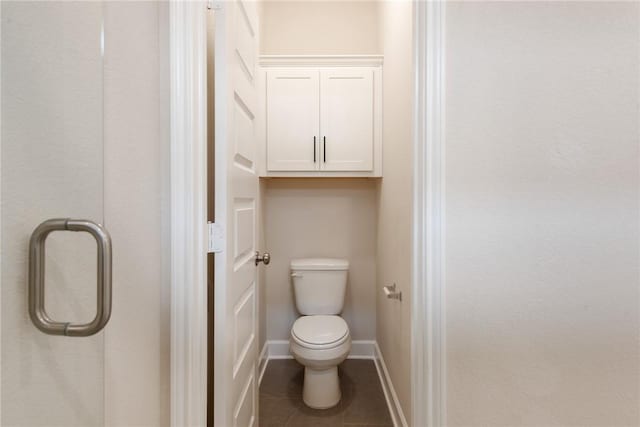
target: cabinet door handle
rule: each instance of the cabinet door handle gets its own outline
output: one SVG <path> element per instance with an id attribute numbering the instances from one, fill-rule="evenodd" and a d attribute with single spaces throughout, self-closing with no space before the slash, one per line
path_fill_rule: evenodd
<path id="1" fill-rule="evenodd" d="M 316 136 L 314 136 L 313 139 L 313 153 L 314 163 L 316 163 Z"/>
<path id="2" fill-rule="evenodd" d="M 326 163 L 326 136 L 323 136 L 323 162 Z"/>

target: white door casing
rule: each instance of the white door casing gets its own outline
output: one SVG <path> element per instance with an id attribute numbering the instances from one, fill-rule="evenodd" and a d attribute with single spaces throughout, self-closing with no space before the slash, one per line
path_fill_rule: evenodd
<path id="1" fill-rule="evenodd" d="M 206 217 L 205 213 L 206 196 L 206 95 L 204 65 L 206 61 L 206 8 L 203 3 L 171 0 L 169 4 L 171 65 L 171 229 L 172 302 L 171 313 L 172 333 L 171 350 L 171 427 L 205 426 L 206 410 L 206 279 Z M 435 182 L 440 189 L 443 181 L 436 179 L 443 171 L 426 167 L 444 164 L 442 156 L 431 156 L 434 148 L 444 144 L 437 130 L 443 117 L 444 108 L 442 99 L 444 54 L 444 5 L 439 2 L 418 2 L 414 7 L 414 46 L 416 81 L 415 134 L 414 231 L 413 259 L 437 259 L 435 252 L 442 253 L 440 238 L 429 234 L 437 225 L 432 218 L 442 204 L 441 197 L 434 197 L 433 204 L 426 201 Z M 414 263 L 412 322 L 426 327 L 412 330 L 412 409 L 414 425 L 436 426 L 446 424 L 446 404 L 443 391 L 446 385 L 444 360 L 445 338 L 441 322 L 440 298 L 430 298 L 433 294 L 441 296 L 442 278 L 427 277 L 424 263 Z M 230 374 L 223 369 L 232 355 L 220 348 L 228 337 L 216 333 L 216 426 L 232 426 L 229 394 Z M 226 49 L 221 39 L 229 37 L 233 21 L 225 22 L 235 5 L 222 2 L 216 14 L 218 82 L 228 78 L 228 69 L 223 69 L 226 59 L 221 50 Z M 218 221 L 226 220 L 227 180 L 220 167 L 227 169 L 226 152 L 216 151 L 216 213 Z M 376 128 L 375 133 L 375 169 L 381 174 L 381 69 L 374 72 Z M 221 115 L 228 113 L 227 105 L 216 104 L 219 121 L 216 131 L 217 150 L 224 150 L 226 132 L 218 127 L 226 124 Z M 296 57 L 265 57 L 262 65 L 289 66 L 299 65 L 300 59 Z M 339 65 L 345 62 L 345 57 L 328 57 L 305 58 L 310 66 Z M 221 330 L 220 321 L 225 321 L 227 313 L 219 309 L 227 303 L 220 300 L 226 289 L 216 288 L 216 325 Z M 359 65 L 378 66 L 381 60 L 378 56 L 362 55 L 350 59 Z M 223 280 L 229 266 L 218 256 L 215 281 Z M 427 308 L 429 298 L 435 305 L 435 310 Z M 442 258 L 432 265 L 441 266 Z M 437 126 L 426 126 L 428 121 Z M 433 129 L 427 135 L 424 129 Z"/>
<path id="2" fill-rule="evenodd" d="M 434 427 L 447 425 L 446 380 L 446 370 L 445 283 L 445 224 L 446 173 L 445 169 L 446 143 L 444 136 L 445 114 L 445 41 L 446 3 L 435 2 L 416 2 L 414 6 L 414 71 L 416 86 L 414 90 L 414 131 L 413 152 L 414 156 L 413 203 L 412 294 L 412 325 L 423 325 L 419 328 L 414 327 L 412 333 L 412 425 Z"/>
<path id="3" fill-rule="evenodd" d="M 374 71 L 370 68 L 352 68 L 343 67 L 332 69 L 320 70 L 321 134 L 321 169 L 327 171 L 373 171 L 374 131 Z"/>
<path id="4" fill-rule="evenodd" d="M 214 424 L 220 427 L 247 427 L 257 424 L 257 268 L 254 262 L 256 249 L 258 192 L 257 150 L 255 122 L 257 105 L 256 77 L 258 20 L 255 2 L 237 0 L 220 2 L 216 5 L 215 78 L 215 207 L 216 222 L 222 226 L 226 235 L 226 246 L 223 252 L 215 254 L 215 341 L 214 345 L 215 385 Z"/>
<path id="5" fill-rule="evenodd" d="M 303 171 L 316 170 L 318 163 L 319 119 L 319 81 L 318 70 L 297 68 L 270 70 L 266 71 L 266 103 L 267 169 L 271 171 Z"/>

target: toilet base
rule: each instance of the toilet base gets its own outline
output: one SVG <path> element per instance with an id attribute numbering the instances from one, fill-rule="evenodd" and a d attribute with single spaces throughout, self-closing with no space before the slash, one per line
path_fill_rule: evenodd
<path id="1" fill-rule="evenodd" d="M 315 409 L 328 409 L 338 404 L 341 398 L 341 391 L 339 385 L 338 369 L 335 366 L 330 368 L 319 370 L 305 367 L 303 391 L 303 400 L 306 405 Z"/>

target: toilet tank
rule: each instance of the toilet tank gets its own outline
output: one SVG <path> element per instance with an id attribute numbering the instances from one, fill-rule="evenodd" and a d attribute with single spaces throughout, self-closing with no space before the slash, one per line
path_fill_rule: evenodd
<path id="1" fill-rule="evenodd" d="M 349 265 L 348 260 L 328 258 L 306 258 L 292 260 L 290 265 L 296 306 L 301 315 L 336 315 L 341 313 L 344 305 L 345 294 L 347 282 L 347 274 Z"/>

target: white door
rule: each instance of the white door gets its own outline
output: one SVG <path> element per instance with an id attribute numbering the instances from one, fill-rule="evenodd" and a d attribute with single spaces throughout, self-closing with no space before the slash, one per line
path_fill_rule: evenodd
<path id="1" fill-rule="evenodd" d="M 373 171 L 374 131 L 374 101 L 373 68 L 337 68 L 321 71 L 320 75 L 321 129 L 321 169 L 327 171 Z"/>
<path id="2" fill-rule="evenodd" d="M 256 71 L 258 40 L 258 26 L 255 2 L 236 0 L 219 2 L 215 17 L 215 210 L 216 222 L 224 226 L 226 237 L 226 248 L 215 256 L 214 347 L 215 380 L 214 391 L 214 424 L 220 427 L 248 427 L 257 424 L 257 268 L 255 262 L 257 226 L 258 187 L 256 129 L 255 121 L 257 106 Z"/>
<path id="3" fill-rule="evenodd" d="M 2 219 L 1 230 L 2 264 L 0 294 L 2 302 L 1 329 L 2 338 L 0 384 L 1 425 L 15 427 L 60 426 L 96 427 L 105 425 L 105 332 L 88 337 L 70 337 L 46 334 L 35 327 L 28 315 L 29 238 L 39 223 L 52 218 L 75 218 L 104 223 L 104 197 L 103 78 L 105 58 L 101 50 L 105 5 L 100 2 L 1 2 L 2 31 L 1 192 Z M 44 285 L 46 310 L 53 321 L 79 323 L 90 321 L 96 313 L 96 242 L 86 233 L 55 231 L 46 240 Z"/>
<path id="4" fill-rule="evenodd" d="M 266 82 L 267 100 L 267 163 L 269 171 L 312 171 L 318 169 L 319 159 L 319 82 L 317 70 L 292 69 L 267 70 Z"/>

